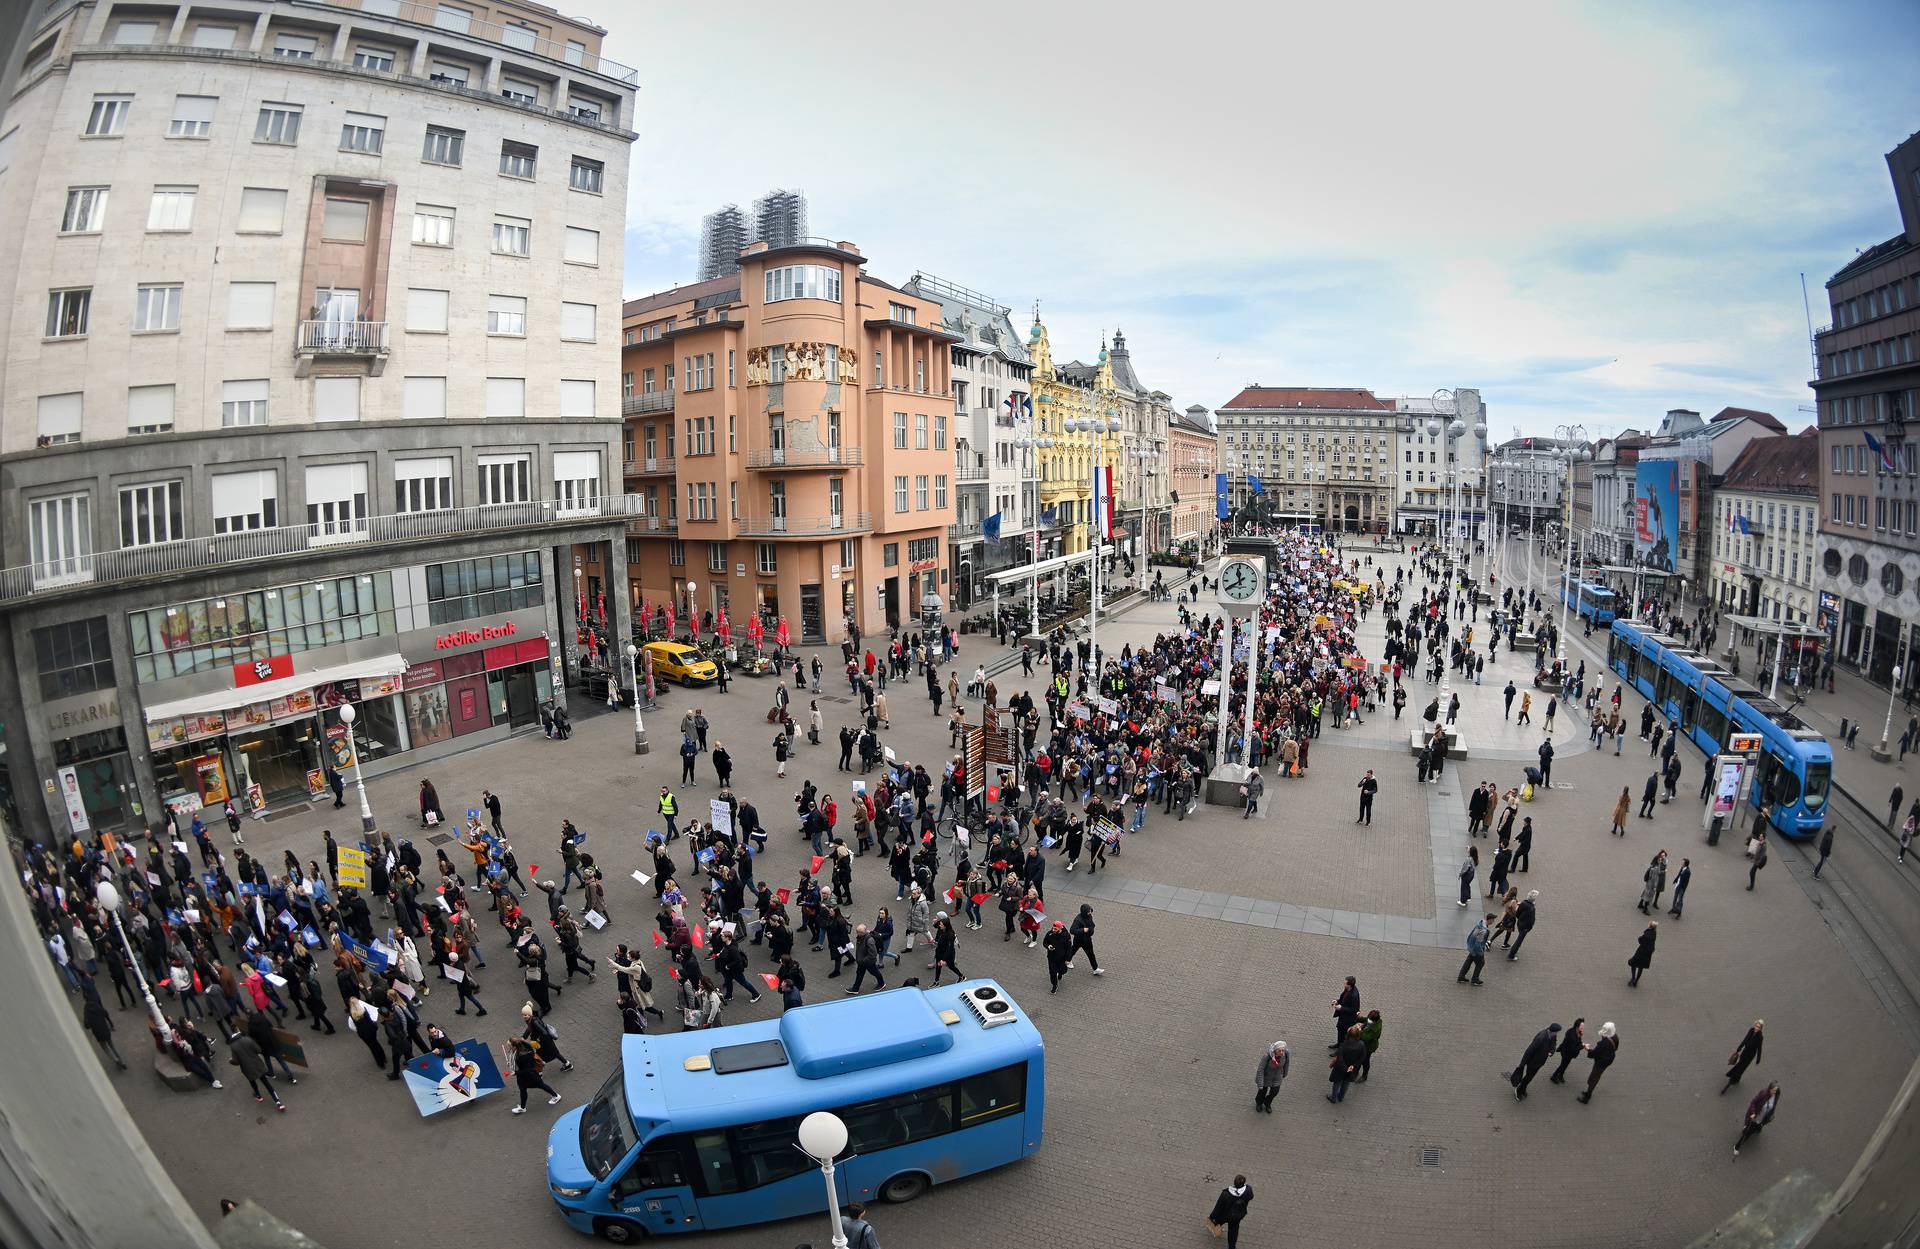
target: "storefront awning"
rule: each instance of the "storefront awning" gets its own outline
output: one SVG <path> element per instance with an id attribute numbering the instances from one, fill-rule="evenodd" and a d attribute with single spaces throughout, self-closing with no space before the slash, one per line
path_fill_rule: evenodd
<path id="1" fill-rule="evenodd" d="M 394 677 L 403 674 L 410 665 L 396 653 L 298 674 L 292 676 L 145 706 L 143 714 L 148 723 L 189 715 L 203 715 L 269 701 L 332 682 L 375 677 Z"/>

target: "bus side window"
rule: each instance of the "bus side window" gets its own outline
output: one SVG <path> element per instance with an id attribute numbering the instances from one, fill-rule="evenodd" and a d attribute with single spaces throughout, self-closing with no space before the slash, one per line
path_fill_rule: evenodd
<path id="1" fill-rule="evenodd" d="M 703 1195 L 717 1195 L 731 1193 L 739 1188 L 735 1165 L 727 1134 L 723 1129 L 693 1133 L 690 1138 L 702 1179 Z"/>
<path id="2" fill-rule="evenodd" d="M 960 1082 L 960 1105 L 961 1127 L 967 1127 L 1017 1113 L 1023 1108 L 1027 1076 L 1026 1064 L 1022 1063 L 968 1078 Z"/>
<path id="3" fill-rule="evenodd" d="M 640 1154 L 610 1192 L 610 1199 L 617 1201 L 644 1191 L 681 1187 L 685 1185 L 679 1153 L 671 1148 L 651 1148 Z"/>

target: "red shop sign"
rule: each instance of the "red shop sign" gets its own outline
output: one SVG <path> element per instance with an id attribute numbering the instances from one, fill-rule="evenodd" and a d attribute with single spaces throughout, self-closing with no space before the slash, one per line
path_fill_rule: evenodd
<path id="1" fill-rule="evenodd" d="M 442 665 L 437 661 L 418 664 L 411 666 L 404 672 L 403 687 L 408 690 L 416 689 L 440 683 L 444 680 Z"/>
<path id="2" fill-rule="evenodd" d="M 234 665 L 234 680 L 237 687 L 251 685 L 291 677 L 294 673 L 291 655 L 282 655 L 270 659 L 249 661 Z"/>
<path id="3" fill-rule="evenodd" d="M 516 624 L 510 621 L 499 625 L 484 625 L 477 628 L 454 630 L 436 637 L 434 645 L 436 650 L 443 651 L 513 637 L 518 633 Z"/>

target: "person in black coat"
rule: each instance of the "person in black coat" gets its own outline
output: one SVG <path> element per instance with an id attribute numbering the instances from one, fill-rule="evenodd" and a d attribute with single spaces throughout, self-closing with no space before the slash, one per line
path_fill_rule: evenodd
<path id="1" fill-rule="evenodd" d="M 1361 1004 L 1355 978 L 1348 975 L 1338 996 L 1332 1005 L 1336 1024 L 1336 1041 L 1327 1047 L 1330 1051 L 1336 1049 L 1348 1032 L 1358 1021 Z"/>
<path id="2" fill-rule="evenodd" d="M 1659 774 L 1655 773 L 1649 775 L 1645 783 L 1643 794 L 1638 815 L 1642 818 L 1652 818 L 1654 807 L 1656 803 Z"/>
<path id="3" fill-rule="evenodd" d="M 1720 1091 L 1722 1095 L 1740 1081 L 1748 1067 L 1759 1062 L 1762 1054 L 1764 1021 L 1756 1019 L 1730 1057 L 1730 1068 L 1726 1074 L 1726 1083 Z"/>
<path id="4" fill-rule="evenodd" d="M 1525 873 L 1529 870 L 1531 846 L 1534 832 L 1531 817 L 1524 818 L 1515 837 L 1515 851 L 1510 867 L 1515 874 Z"/>
<path id="5" fill-rule="evenodd" d="M 1610 1021 L 1601 1026 L 1598 1038 L 1587 1050 L 1592 1063 L 1586 1088 L 1577 1098 L 1583 1104 L 1590 1102 L 1592 1095 L 1605 1071 L 1616 1058 L 1619 1046 L 1615 1025 Z"/>
<path id="6" fill-rule="evenodd" d="M 1327 1096 L 1327 1100 L 1337 1104 L 1342 1102 L 1351 1083 L 1368 1063 L 1369 1057 L 1365 1042 L 1361 1035 L 1360 1026 L 1356 1023 L 1348 1029 L 1330 1063 L 1330 1081 L 1333 1089 Z"/>
<path id="7" fill-rule="evenodd" d="M 1560 1024 L 1554 1023 L 1535 1034 L 1525 1051 L 1519 1065 L 1509 1076 L 1509 1082 L 1514 1087 L 1516 1100 L 1525 1100 L 1528 1086 L 1554 1054 L 1561 1028 Z"/>
<path id="8" fill-rule="evenodd" d="M 1536 900 L 1539 892 L 1535 890 L 1530 892 L 1520 903 L 1515 914 L 1515 929 L 1517 937 L 1507 955 L 1508 962 L 1516 960 L 1521 947 L 1537 921 Z"/>
<path id="9" fill-rule="evenodd" d="M 1630 974 L 1629 987 L 1637 987 L 1643 972 L 1650 967 L 1653 958 L 1657 935 L 1657 921 L 1650 921 L 1638 939 L 1636 951 L 1629 959 Z"/>
<path id="10" fill-rule="evenodd" d="M 1227 1249 L 1236 1249 L 1239 1225 L 1246 1216 L 1253 1194 L 1245 1175 L 1236 1175 L 1232 1185 L 1221 1191 L 1208 1217 L 1208 1221 L 1217 1226 L 1224 1226 Z"/>
<path id="11" fill-rule="evenodd" d="M 543 1080 L 541 1073 L 543 1063 L 531 1042 L 522 1036 L 511 1040 L 517 1086 L 519 1093 L 519 1104 L 510 1111 L 514 1114 L 525 1114 L 528 1095 L 535 1087 L 550 1094 L 548 1101 L 550 1105 L 558 1104 L 562 1096 Z"/>
<path id="12" fill-rule="evenodd" d="M 1576 1018 L 1572 1026 L 1563 1032 L 1558 1048 L 1559 1064 L 1555 1071 L 1549 1078 L 1551 1082 L 1557 1084 L 1564 1083 L 1564 1074 L 1574 1059 L 1586 1049 L 1583 1038 L 1584 1017 Z"/>

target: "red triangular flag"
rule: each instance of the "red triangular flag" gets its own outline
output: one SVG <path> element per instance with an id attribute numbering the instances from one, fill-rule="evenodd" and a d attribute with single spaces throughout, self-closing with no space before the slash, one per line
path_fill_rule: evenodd
<path id="1" fill-rule="evenodd" d="M 760 976 L 770 990 L 778 991 L 779 981 L 776 975 L 768 973 L 761 973 Z"/>
<path id="2" fill-rule="evenodd" d="M 704 948 L 705 944 L 704 933 L 704 927 L 696 925 L 691 928 L 691 939 L 692 945 L 696 948 Z"/>
<path id="3" fill-rule="evenodd" d="M 819 855 L 813 855 L 811 862 L 811 873 L 818 874 L 824 861 L 824 857 Z"/>
<path id="4" fill-rule="evenodd" d="M 656 930 L 653 934 L 653 943 L 656 948 L 661 948 L 664 944 L 664 939 L 662 934 Z"/>
<path id="5" fill-rule="evenodd" d="M 530 864 L 529 869 L 529 873 L 537 876 L 538 870 L 537 864 Z"/>
<path id="6" fill-rule="evenodd" d="M 776 891 L 776 896 L 780 904 L 784 905 L 790 900 L 791 894 L 791 889 L 783 887 Z"/>
<path id="7" fill-rule="evenodd" d="M 985 903 L 992 895 L 984 892 L 982 893 L 974 894 L 971 899 L 973 903 L 977 905 Z"/>
<path id="8" fill-rule="evenodd" d="M 991 866 L 998 870 L 1005 871 L 1009 866 L 1008 861 L 1003 859 L 994 861 Z"/>
<path id="9" fill-rule="evenodd" d="M 669 965 L 668 972 L 671 978 L 677 981 L 680 980 L 680 973 L 677 965 Z"/>

